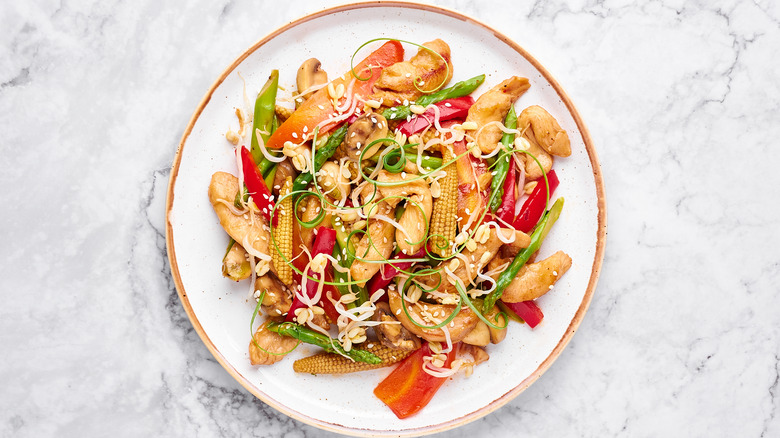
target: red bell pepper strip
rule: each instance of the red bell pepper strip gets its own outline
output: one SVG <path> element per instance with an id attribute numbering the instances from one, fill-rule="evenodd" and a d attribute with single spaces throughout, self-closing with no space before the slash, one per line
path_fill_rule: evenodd
<path id="1" fill-rule="evenodd" d="M 423 371 L 423 357 L 434 355 L 426 342 L 422 347 L 402 361 L 400 365 L 391 372 L 374 390 L 374 394 L 390 408 L 399 419 L 403 419 L 415 414 L 428 404 L 438 390 L 448 378 L 435 377 Z M 449 367 L 457 354 L 460 344 L 456 343 L 448 354 L 444 366 Z"/>
<path id="2" fill-rule="evenodd" d="M 515 191 L 516 187 L 516 171 L 514 163 L 512 162 L 509 167 L 506 178 L 503 185 L 503 190 L 502 201 L 499 207 L 496 211 L 496 216 L 503 221 L 509 224 L 513 224 L 516 199 L 516 195 Z"/>
<path id="3" fill-rule="evenodd" d="M 521 208 L 520 212 L 515 219 L 513 223 L 514 228 L 523 232 L 527 233 L 532 230 L 542 216 L 546 207 L 547 195 L 544 177 L 537 180 L 537 184 L 531 194 L 526 200 Z M 559 181 L 553 169 L 547 175 L 550 191 L 550 198 L 560 182 Z"/>
<path id="4" fill-rule="evenodd" d="M 411 267 L 414 262 L 401 262 L 399 260 L 420 258 L 425 256 L 425 250 L 424 248 L 412 255 L 400 253 L 388 263 L 381 266 L 379 272 L 373 276 L 367 285 L 368 294 L 371 296 L 380 289 L 387 287 L 387 285 L 391 283 L 400 270 L 405 270 Z"/>
<path id="5" fill-rule="evenodd" d="M 304 135 L 312 134 L 316 126 L 330 118 L 335 111 L 326 87 L 317 91 L 298 108 L 270 137 L 265 146 L 274 149 L 282 148 L 285 142 L 302 143 Z M 358 96 L 365 98 L 373 93 L 373 86 L 384 68 L 403 60 L 404 49 L 399 41 L 388 41 L 367 57 L 354 68 L 355 73 L 361 78 L 369 80 L 356 80 L 350 71 L 331 82 L 335 88 L 344 85 L 345 91 L 351 81 L 355 79 L 352 90 L 352 96 L 344 96 L 348 98 Z M 335 121 L 321 126 L 318 134 L 324 134 L 336 126 L 341 122 Z"/>
<path id="6" fill-rule="evenodd" d="M 259 171 L 251 155 L 249 150 L 241 145 L 240 150 L 242 163 L 244 182 L 254 202 L 260 210 L 264 218 L 270 222 L 271 214 L 275 204 L 271 199 L 272 196 L 265 183 L 263 177 Z M 277 218 L 274 218 L 274 226 L 276 226 Z"/>
<path id="7" fill-rule="evenodd" d="M 312 250 L 312 258 L 322 253 L 331 255 L 336 242 L 336 230 L 325 227 L 320 227 L 314 242 Z M 320 298 L 319 304 L 331 320 L 335 322 L 339 315 L 334 305 L 327 297 L 329 295 L 335 300 L 339 300 L 340 296 L 334 285 L 323 284 L 322 297 Z M 308 280 L 305 293 L 307 297 L 311 298 L 315 296 L 318 287 L 320 275 L 309 269 L 306 273 L 307 277 L 311 277 L 317 280 Z M 293 302 L 285 319 L 288 322 L 293 322 L 296 310 L 307 306 L 295 296 Z M 328 261 L 324 276 L 324 281 L 329 282 L 333 282 L 333 277 L 329 270 L 330 266 Z M 299 286 L 302 282 L 302 276 L 294 271 L 294 276 Z"/>
<path id="8" fill-rule="evenodd" d="M 457 118 L 465 118 L 468 114 L 469 109 L 474 103 L 474 99 L 470 96 L 448 99 L 435 103 L 439 110 L 439 122 L 445 121 Z M 434 123 L 435 115 L 435 109 L 429 108 L 422 114 L 413 116 L 410 120 L 405 121 L 398 125 L 397 130 L 408 136 L 421 131 Z"/>
<path id="9" fill-rule="evenodd" d="M 531 328 L 535 328 L 542 320 L 544 316 L 541 310 L 534 301 L 527 301 L 512 303 L 502 301 L 503 304 L 528 324 Z"/>

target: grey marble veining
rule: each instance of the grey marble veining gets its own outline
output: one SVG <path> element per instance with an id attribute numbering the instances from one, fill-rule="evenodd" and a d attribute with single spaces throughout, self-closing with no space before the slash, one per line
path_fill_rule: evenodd
<path id="1" fill-rule="evenodd" d="M 511 403 L 491 415 L 441 436 L 780 436 L 780 297 L 780 148 L 780 7 L 773 1 L 591 1 L 483 2 L 454 0 L 434 2 L 475 17 L 500 30 L 529 50 L 563 84 L 589 127 L 601 161 L 607 189 L 609 228 L 606 260 L 590 309 L 575 338 L 548 372 Z M 4 207 L 0 222 L 0 345 L 4 354 L 0 367 L 0 436 L 201 436 L 316 437 L 333 435 L 292 420 L 256 400 L 219 366 L 196 335 L 178 300 L 167 263 L 164 234 L 165 196 L 173 155 L 191 113 L 217 75 L 246 48 L 271 30 L 304 14 L 337 3 L 201 1 L 177 4 L 143 1 L 82 1 L 2 2 L 0 10 L 0 201 Z"/>

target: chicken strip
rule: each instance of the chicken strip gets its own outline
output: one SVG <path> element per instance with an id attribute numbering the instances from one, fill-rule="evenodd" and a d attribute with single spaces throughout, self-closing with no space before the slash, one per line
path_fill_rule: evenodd
<path id="1" fill-rule="evenodd" d="M 453 73 L 450 48 L 444 41 L 437 39 L 422 45 L 442 56 L 435 55 L 428 50 L 422 48 L 408 61 L 399 62 L 384 69 L 375 85 L 377 91 L 371 98 L 381 101 L 384 106 L 393 106 L 402 104 L 404 100 L 413 101 L 425 94 L 419 90 L 432 91 L 438 86 L 444 87 L 451 80 Z M 415 86 L 415 79 L 419 82 Z"/>
<path id="2" fill-rule="evenodd" d="M 506 302 L 512 303 L 533 300 L 543 295 L 549 291 L 554 283 L 571 267 L 572 260 L 565 252 L 559 251 L 549 257 L 539 262 L 523 266 L 515 278 L 506 289 L 503 293 L 501 299 Z"/>
<path id="3" fill-rule="evenodd" d="M 404 198 L 410 198 L 406 201 L 404 212 L 399 220 L 400 228 L 395 230 L 395 240 L 403 254 L 415 254 L 422 248 L 425 242 L 426 230 L 425 224 L 430 222 L 433 202 L 429 186 L 424 180 L 420 179 L 401 185 L 391 186 L 379 186 L 380 195 L 391 207 L 395 207 Z M 406 179 L 410 179 L 418 175 L 408 175 L 404 173 L 396 174 L 381 170 L 378 176 L 378 181 L 383 183 L 394 182 L 401 182 Z"/>
<path id="4" fill-rule="evenodd" d="M 491 228 L 488 239 L 478 243 L 472 251 L 467 248 L 462 251 L 462 257 L 455 258 L 445 265 L 451 269 L 454 262 L 457 266 L 451 272 L 467 286 L 472 282 L 494 256 L 503 243 L 499 238 L 497 229 Z M 453 282 L 447 279 L 442 269 L 441 273 L 436 273 L 419 276 L 415 279 L 429 288 L 438 286 L 437 291 L 444 293 L 456 293 L 457 289 Z M 530 237 L 525 233 L 509 229 L 501 229 L 502 236 L 506 240 L 514 234 L 514 240 L 510 245 L 526 248 L 530 243 Z M 483 231 L 478 229 L 475 238 Z"/>
<path id="5" fill-rule="evenodd" d="M 394 241 L 395 227 L 387 221 L 369 217 L 367 234 L 363 235 L 358 244 L 355 252 L 357 257 L 349 270 L 354 281 L 358 281 L 361 286 L 378 272 L 381 266 L 381 262 L 388 259 L 392 255 Z M 394 209 L 384 201 L 380 201 L 372 211 L 371 216 L 381 215 L 386 216 L 392 215 Z"/>
<path id="6" fill-rule="evenodd" d="M 252 365 L 271 365 L 283 359 L 285 355 L 296 347 L 299 341 L 293 338 L 281 335 L 266 329 L 267 325 L 272 320 L 267 320 L 258 328 L 249 344 L 249 351 L 250 361 Z"/>
<path id="7" fill-rule="evenodd" d="M 570 141 L 567 132 L 558 124 L 557 120 L 542 107 L 535 105 L 522 110 L 518 118 L 518 123 L 519 129 L 535 139 L 537 144 L 549 154 L 565 157 L 571 156 L 571 150 Z"/>
<path id="8" fill-rule="evenodd" d="M 475 122 L 481 131 L 476 139 L 482 153 L 487 154 L 494 151 L 503 133 L 496 124 L 487 125 L 493 122 L 503 122 L 510 108 L 517 99 L 529 89 L 530 84 L 527 78 L 513 76 L 494 87 L 479 97 L 469 110 L 466 122 Z"/>
<path id="9" fill-rule="evenodd" d="M 414 324 L 407 316 L 402 307 L 402 298 L 396 288 L 388 288 L 387 292 L 391 311 L 408 331 L 430 342 L 447 342 L 442 329 L 424 329 Z M 452 312 L 456 309 L 456 305 L 431 304 L 418 301 L 414 304 L 406 303 L 406 308 L 412 318 L 419 324 L 426 326 L 433 326 L 448 318 Z M 480 319 L 465 304 L 459 312 L 447 326 L 452 343 L 462 341 L 474 328 Z"/>
<path id="10" fill-rule="evenodd" d="M 232 205 L 239 188 L 237 178 L 229 173 L 221 172 L 216 172 L 212 177 L 208 192 L 209 199 L 223 228 L 235 241 L 243 246 L 249 244 L 253 250 L 269 257 L 269 242 L 270 230 L 264 218 L 260 215 L 253 212 L 249 212 L 243 215 L 234 215 L 228 205 Z"/>
<path id="11" fill-rule="evenodd" d="M 526 179 L 529 180 L 535 180 L 541 178 L 545 174 L 549 172 L 553 165 L 553 157 L 549 154 L 539 145 L 531 132 L 527 131 L 522 135 L 528 142 L 530 146 L 527 150 L 527 152 L 537 159 L 536 160 L 528 155 L 524 155 Z M 539 166 L 541 163 L 541 169 Z"/>

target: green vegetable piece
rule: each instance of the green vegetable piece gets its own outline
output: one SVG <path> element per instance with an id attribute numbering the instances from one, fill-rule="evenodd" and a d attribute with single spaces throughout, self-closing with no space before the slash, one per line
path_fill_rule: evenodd
<path id="1" fill-rule="evenodd" d="M 317 172 L 322 166 L 335 152 L 346 136 L 348 125 L 344 124 L 334 132 L 328 138 L 324 146 L 316 150 L 314 160 L 314 168 L 307 172 L 302 173 L 294 180 L 292 192 L 305 190 L 308 185 L 313 179 L 313 173 Z"/>
<path id="2" fill-rule="evenodd" d="M 507 176 L 509 168 L 512 163 L 511 159 L 513 152 L 512 144 L 515 138 L 515 134 L 508 133 L 504 133 L 501 139 L 502 150 L 499 152 L 495 168 L 496 173 L 491 183 L 491 187 L 490 210 L 494 213 L 501 204 L 503 195 L 503 185 Z M 504 125 L 509 129 L 517 129 L 517 118 L 514 107 L 512 105 L 505 119 Z"/>
<path id="3" fill-rule="evenodd" d="M 297 324 L 289 322 L 284 322 L 280 323 L 272 322 L 267 325 L 267 329 L 284 336 L 292 337 L 301 341 L 307 343 L 321 347 L 328 352 L 345 355 L 357 361 L 372 364 L 377 364 L 381 363 L 381 359 L 369 351 L 354 349 L 349 351 L 345 351 L 342 346 L 327 336 Z"/>
<path id="4" fill-rule="evenodd" d="M 564 198 L 558 198 L 551 208 L 545 214 L 535 228 L 530 237 L 531 241 L 529 246 L 518 253 L 508 267 L 499 276 L 496 282 L 496 288 L 485 299 L 482 310 L 486 314 L 493 307 L 504 291 L 517 275 L 519 271 L 539 248 L 555 222 L 556 222 L 562 210 L 564 202 Z"/>
<path id="5" fill-rule="evenodd" d="M 264 178 L 264 181 L 269 190 L 272 190 L 273 184 L 278 167 L 279 166 L 273 165 L 268 172 Z"/>
<path id="6" fill-rule="evenodd" d="M 484 82 L 485 76 L 484 74 L 456 83 L 451 87 L 426 95 L 424 95 L 417 99 L 416 104 L 425 107 L 431 104 L 447 99 L 462 97 L 470 94 Z M 409 105 L 403 105 L 390 108 L 385 110 L 382 115 L 388 120 L 395 120 L 404 119 L 412 114 Z"/>
<path id="7" fill-rule="evenodd" d="M 253 159 L 260 169 L 263 174 L 268 169 L 263 169 L 262 163 L 267 161 L 260 150 L 257 135 L 258 129 L 264 143 L 267 142 L 273 130 L 273 126 L 275 114 L 276 99 L 278 88 L 279 74 L 278 70 L 272 70 L 268 80 L 259 93 L 256 99 L 254 109 L 252 133 L 251 146 L 250 151 Z"/>

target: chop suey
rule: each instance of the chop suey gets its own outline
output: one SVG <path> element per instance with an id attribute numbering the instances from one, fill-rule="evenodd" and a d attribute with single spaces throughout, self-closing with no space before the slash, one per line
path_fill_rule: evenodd
<path id="1" fill-rule="evenodd" d="M 207 192 L 220 223 L 231 239 L 221 267 L 224 276 L 236 281 L 248 280 L 254 304 L 248 356 L 253 365 L 273 365 L 303 342 L 321 347 L 323 352 L 293 362 L 294 370 L 304 373 L 347 373 L 395 365 L 394 369 L 373 391 L 400 419 L 418 413 L 447 379 L 460 371 L 470 376 L 475 366 L 489 359 L 488 346 L 503 341 L 512 319 L 536 328 L 544 316 L 534 300 L 549 292 L 570 267 L 573 260 L 561 250 L 540 261 L 536 254 L 562 210 L 564 198 L 550 199 L 559 182 L 553 169 L 554 159 L 571 155 L 569 136 L 552 115 L 536 104 L 516 110 L 516 103 L 531 85 L 527 78 L 516 76 L 483 87 L 484 75 L 455 82 L 450 47 L 439 39 L 419 45 L 405 42 L 418 50 L 407 60 L 399 40 L 369 41 L 376 49 L 344 75 L 330 80 L 317 59 L 304 60 L 297 73 L 295 92 L 284 97 L 277 70 L 272 72 L 251 108 L 237 108 L 238 131 L 228 131 L 226 137 L 235 147 L 236 175 L 219 171 L 213 175 Z"/>

